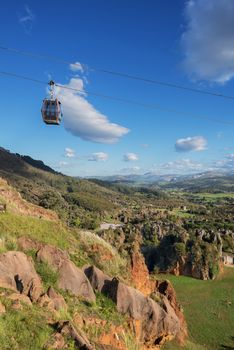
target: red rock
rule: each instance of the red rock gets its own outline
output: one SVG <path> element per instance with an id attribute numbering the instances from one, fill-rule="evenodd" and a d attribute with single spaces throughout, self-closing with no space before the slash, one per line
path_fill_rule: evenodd
<path id="1" fill-rule="evenodd" d="M 112 279 L 104 274 L 100 270 L 92 266 L 85 269 L 87 275 L 93 287 L 99 290 L 115 302 L 118 311 L 123 314 L 128 314 L 133 320 L 137 321 L 137 332 L 136 336 L 143 343 L 151 345 L 162 344 L 164 340 L 175 337 L 180 330 L 180 322 L 174 310 L 167 299 L 168 298 L 162 296 L 161 305 L 137 290 L 124 284 L 115 278 Z"/>

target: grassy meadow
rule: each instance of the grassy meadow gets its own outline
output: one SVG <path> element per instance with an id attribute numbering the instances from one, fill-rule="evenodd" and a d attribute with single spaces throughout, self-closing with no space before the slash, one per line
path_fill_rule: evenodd
<path id="1" fill-rule="evenodd" d="M 225 266 L 224 270 L 216 280 L 212 281 L 203 281 L 194 279 L 189 277 L 181 276 L 177 277 L 172 275 L 160 275 L 159 277 L 164 279 L 165 277 L 172 282 L 177 294 L 177 298 L 183 308 L 187 322 L 189 332 L 189 336 L 184 348 L 184 350 L 221 350 L 223 349 L 234 350 L 234 268 Z M 165 344 L 164 350 L 176 350 L 182 348 L 175 342 Z"/>

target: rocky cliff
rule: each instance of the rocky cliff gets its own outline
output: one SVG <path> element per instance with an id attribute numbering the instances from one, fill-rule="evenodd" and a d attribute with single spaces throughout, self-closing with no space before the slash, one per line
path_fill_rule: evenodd
<path id="1" fill-rule="evenodd" d="M 144 259 L 140 252 L 137 240 L 122 257 L 116 249 L 93 232 L 70 229 L 57 219 L 56 215 L 26 202 L 3 180 L 2 185 L 2 195 L 7 203 L 7 212 L 0 214 L 0 303 L 1 325 L 4 329 L 4 338 L 0 332 L 1 349 L 5 350 L 10 348 L 27 349 L 106 349 L 110 346 L 115 349 L 143 348 L 148 347 L 156 349 L 167 341 L 176 338 L 180 340 L 186 336 L 186 327 L 184 317 L 177 302 L 173 288 L 168 282 L 151 281 Z M 34 334 L 33 339 L 29 334 Z"/>

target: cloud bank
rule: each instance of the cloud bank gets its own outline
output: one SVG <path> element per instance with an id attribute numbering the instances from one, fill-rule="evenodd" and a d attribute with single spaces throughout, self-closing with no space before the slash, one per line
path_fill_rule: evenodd
<path id="1" fill-rule="evenodd" d="M 188 0 L 185 8 L 186 28 L 181 38 L 183 50 L 185 55 L 184 66 L 189 76 L 196 80 L 205 80 L 220 83 L 225 83 L 234 77 L 234 27 L 233 23 L 234 13 L 234 0 Z"/>
<path id="2" fill-rule="evenodd" d="M 203 136 L 196 136 L 194 137 L 190 137 L 178 139 L 175 144 L 175 148 L 177 152 L 181 152 L 198 151 L 202 151 L 206 149 L 207 141 Z"/>
<path id="3" fill-rule="evenodd" d="M 68 84 L 63 86 L 80 90 L 80 92 L 62 88 L 56 87 L 56 92 L 62 104 L 63 114 L 63 121 L 65 129 L 74 135 L 79 137 L 84 140 L 93 142 L 110 144 L 115 143 L 123 136 L 129 132 L 129 129 L 117 124 L 110 122 L 106 116 L 94 108 L 93 105 L 86 100 L 86 95 L 84 91 L 84 87 L 83 80 L 79 78 L 72 78 Z"/>

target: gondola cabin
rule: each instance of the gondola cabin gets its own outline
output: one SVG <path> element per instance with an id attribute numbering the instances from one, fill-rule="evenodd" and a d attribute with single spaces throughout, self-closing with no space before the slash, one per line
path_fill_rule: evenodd
<path id="1" fill-rule="evenodd" d="M 62 116 L 61 109 L 61 105 L 60 101 L 56 98 L 57 99 L 44 99 L 43 102 L 41 111 L 43 120 L 46 124 L 53 125 L 59 125 L 61 121 Z"/>
<path id="2" fill-rule="evenodd" d="M 62 118 L 61 105 L 60 101 L 56 98 L 54 96 L 54 89 L 55 83 L 52 79 L 49 83 L 50 87 L 50 98 L 45 98 L 43 101 L 42 107 L 41 109 L 42 117 L 45 123 L 51 125 L 59 125 L 61 121 Z"/>

